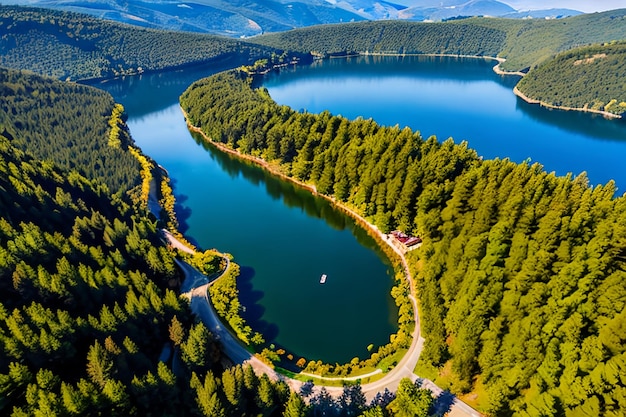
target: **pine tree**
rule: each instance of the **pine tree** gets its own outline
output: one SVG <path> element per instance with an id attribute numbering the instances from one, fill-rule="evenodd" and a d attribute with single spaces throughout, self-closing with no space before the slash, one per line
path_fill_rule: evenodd
<path id="1" fill-rule="evenodd" d="M 238 408 L 241 402 L 242 398 L 241 385 L 243 381 L 238 380 L 236 376 L 236 367 L 232 367 L 225 370 L 222 375 L 222 380 L 223 390 L 226 397 L 230 404 L 237 408 Z"/>
<path id="2" fill-rule="evenodd" d="M 185 331 L 182 325 L 179 321 L 175 315 L 172 319 L 170 324 L 168 328 L 169 332 L 169 338 L 173 343 L 175 347 L 179 347 L 182 343 L 185 338 Z"/>
<path id="3" fill-rule="evenodd" d="M 267 374 L 263 374 L 259 379 L 258 393 L 256 401 L 258 406 L 262 409 L 269 409 L 274 406 L 274 391 L 273 386 Z"/>
<path id="4" fill-rule="evenodd" d="M 283 416 L 286 417 L 305 417 L 307 413 L 307 409 L 306 405 L 301 397 L 297 393 L 293 392 L 290 395 L 285 407 L 285 410 Z"/>

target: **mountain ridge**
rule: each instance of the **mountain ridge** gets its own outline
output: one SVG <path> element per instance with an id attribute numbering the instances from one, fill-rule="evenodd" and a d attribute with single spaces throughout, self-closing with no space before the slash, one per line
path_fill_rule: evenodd
<path id="1" fill-rule="evenodd" d="M 465 0 L 421 1 L 419 5 L 409 1 L 359 0 L 255 0 L 251 1 L 235 0 L 227 2 L 222 0 L 197 0 L 189 1 L 167 0 L 132 0 L 122 3 L 106 0 L 14 0 L 12 4 L 84 13 L 105 19 L 144 27 L 215 34 L 232 37 L 248 37 L 270 32 L 276 32 L 322 24 L 376 20 L 440 21 L 462 17 L 483 16 L 518 18 L 557 18 L 581 14 L 577 10 L 565 9 L 523 11 L 498 0 Z"/>

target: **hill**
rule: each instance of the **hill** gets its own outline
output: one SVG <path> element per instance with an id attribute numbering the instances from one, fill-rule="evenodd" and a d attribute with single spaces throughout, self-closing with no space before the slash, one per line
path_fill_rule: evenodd
<path id="1" fill-rule="evenodd" d="M 289 60 L 295 55 L 302 59 L 310 59 L 308 54 L 323 55 L 338 55 L 350 53 L 441 54 L 489 56 L 507 59 L 500 67 L 510 71 L 526 71 L 559 52 L 579 45 L 608 42 L 626 38 L 626 9 L 583 15 L 557 20 L 524 20 L 475 18 L 439 23 L 428 23 L 397 21 L 380 21 L 318 26 L 256 37 L 246 42 L 215 36 L 137 28 L 96 19 L 85 15 L 42 9 L 0 6 L 0 27 L 6 31 L 0 39 L 0 66 L 29 70 L 63 79 L 108 78 L 117 76 L 211 62 L 236 66 L 269 57 L 273 63 Z"/>
<path id="2" fill-rule="evenodd" d="M 564 52 L 532 69 L 517 85 L 517 89 L 526 96 L 550 106 L 554 106 L 607 112 L 620 115 L 626 112 L 626 46 L 626 42 L 617 42 L 607 44 L 578 48 Z"/>
<path id="3" fill-rule="evenodd" d="M 234 66 L 241 65 L 272 54 L 273 50 L 262 46 L 254 45 L 223 37 L 140 28 L 94 18 L 87 15 L 53 10 L 11 6 L 0 6 L 0 66 L 16 69 L 28 69 L 38 73 L 65 80 L 75 80 L 95 78 L 106 78 L 204 63 L 230 63 Z"/>
<path id="4" fill-rule="evenodd" d="M 614 40 L 626 39 L 626 8 L 606 12 L 582 15 L 556 20 L 522 20 L 487 18 L 474 18 L 438 23 L 403 22 L 399 21 L 369 22 L 304 28 L 282 33 L 263 35 L 252 39 L 255 43 L 285 50 L 326 54 L 359 53 L 415 53 L 480 55 L 505 58 L 502 68 L 511 71 L 526 71 L 540 62 L 557 53 L 580 45 L 607 42 Z"/>
<path id="5" fill-rule="evenodd" d="M 89 14 L 95 17 L 144 27 L 168 30 L 206 33 L 234 37 L 251 36 L 266 32 L 277 32 L 305 26 L 364 20 L 364 15 L 337 4 L 320 0 L 297 0 L 293 1 L 267 0 L 244 1 L 240 0 L 225 1 L 221 0 L 198 0 L 186 2 L 155 0 L 133 0 L 122 3 L 103 0 L 90 1 L 78 0 L 61 1 L 51 0 L 32 0 L 13 3 Z"/>
<path id="6" fill-rule="evenodd" d="M 520 12 L 502 1 L 492 0 L 399 1 L 357 0 L 326 1 L 320 0 L 258 0 L 252 1 L 196 0 L 189 2 L 158 0 L 132 0 L 121 3 L 103 0 L 13 0 L 12 4 L 42 7 L 89 14 L 96 17 L 139 26 L 169 30 L 207 33 L 235 37 L 246 37 L 255 35 L 323 24 L 369 20 L 385 20 L 394 19 L 420 21 L 439 21 L 453 18 L 475 16 L 503 16 L 515 18 L 546 17 L 555 18 L 581 14 L 574 10 L 563 9 Z"/>
<path id="7" fill-rule="evenodd" d="M 11 145 L 40 159 L 52 162 L 57 166 L 69 170 L 75 170 L 85 177 L 98 180 L 107 185 L 111 193 L 125 194 L 142 182 L 139 173 L 141 167 L 137 161 L 128 151 L 128 146 L 133 144 L 120 116 L 116 129 L 118 144 L 114 147 L 110 142 L 113 131 L 112 121 L 117 110 L 111 96 L 98 89 L 80 85 L 64 83 L 50 78 L 45 78 L 28 73 L 0 68 L 0 94 L 2 98 L 0 105 L 0 133 L 11 140 Z"/>
<path id="8" fill-rule="evenodd" d="M 147 413 L 151 407 L 167 407 L 167 400 L 177 389 L 171 368 L 158 360 L 162 346 L 169 342 L 168 326 L 177 319 L 189 332 L 192 322 L 188 307 L 170 288 L 179 278 L 172 255 L 161 241 L 155 222 L 118 199 L 112 199 L 107 188 L 100 181 L 87 179 L 74 170 L 60 168 L 54 163 L 58 156 L 36 158 L 12 145 L 25 145 L 41 155 L 48 138 L 39 132 L 46 127 L 66 132 L 70 142 L 78 120 L 88 127 L 91 121 L 98 132 L 101 117 L 91 120 L 91 109 L 85 107 L 83 116 L 65 117 L 69 104 L 81 105 L 88 93 L 107 110 L 110 98 L 100 96 L 90 89 L 11 71 L 2 70 L 2 90 L 29 91 L 28 106 L 17 105 L 23 96 L 3 102 L 3 109 L 10 115 L 20 114 L 17 121 L 0 132 L 0 320 L 0 409 L 4 415 L 32 415 L 42 411 L 75 415 Z M 54 121 L 47 119 L 45 108 L 59 115 Z M 147 405 L 138 400 L 147 396 L 155 402 Z M 107 172 L 96 170 L 95 178 Z"/>

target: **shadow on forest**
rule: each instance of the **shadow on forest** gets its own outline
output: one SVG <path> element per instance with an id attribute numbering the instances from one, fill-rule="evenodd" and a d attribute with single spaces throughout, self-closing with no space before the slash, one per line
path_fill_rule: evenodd
<path id="1" fill-rule="evenodd" d="M 242 312 L 242 316 L 251 327 L 256 331 L 262 334 L 266 342 L 270 343 L 275 340 L 278 335 L 279 331 L 278 327 L 274 324 L 261 319 L 266 308 L 257 303 L 264 297 L 264 292 L 253 289 L 252 280 L 255 274 L 255 270 L 251 267 L 247 266 L 240 266 L 240 274 L 237 280 L 237 287 L 239 291 L 239 298 L 242 306 L 245 306 L 245 310 Z"/>
<path id="2" fill-rule="evenodd" d="M 437 416 L 443 416 L 447 414 L 451 410 L 452 404 L 453 406 L 455 400 L 455 396 L 450 391 L 444 390 L 436 397 L 434 402 L 432 406 L 432 414 L 430 415 Z"/>

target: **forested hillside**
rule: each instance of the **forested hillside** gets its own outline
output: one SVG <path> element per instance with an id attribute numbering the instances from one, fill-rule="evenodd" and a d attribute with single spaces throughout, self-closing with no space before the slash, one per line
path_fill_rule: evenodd
<path id="1" fill-rule="evenodd" d="M 209 62 L 238 65 L 251 63 L 258 59 L 273 57 L 277 63 L 284 51 L 295 51 L 303 55 L 312 53 L 321 55 L 355 53 L 422 53 L 476 55 L 506 58 L 501 68 L 512 71 L 526 70 L 557 53 L 577 46 L 626 39 L 626 9 L 590 14 L 555 20 L 535 19 L 522 20 L 514 19 L 476 18 L 440 23 L 428 23 L 397 21 L 381 21 L 319 26 L 260 36 L 244 42 L 216 36 L 145 29 L 109 22 L 80 14 L 13 6 L 0 6 L 0 66 L 28 70 L 62 79 L 110 78 L 115 76 Z"/>
<path id="2" fill-rule="evenodd" d="M 179 276 L 172 252 L 162 243 L 154 222 L 123 203 L 112 201 L 102 186 L 73 172 L 61 170 L 49 162 L 39 161 L 11 146 L 11 141 L 0 134 L 0 414 L 18 417 L 36 415 L 93 416 L 194 416 L 221 417 L 241 415 L 290 416 L 294 417 L 359 415 L 380 416 L 384 410 L 407 411 L 414 415 L 426 415 L 434 401 L 430 392 L 404 379 L 397 394 L 383 393 L 368 404 L 358 385 L 346 386 L 340 399 L 333 399 L 324 389 L 314 394 L 312 384 L 305 385 L 300 394 L 291 391 L 286 383 L 271 381 L 267 375 L 257 376 L 250 366 L 223 367 L 219 346 L 205 326 L 191 316 L 187 303 L 175 293 Z"/>
<path id="3" fill-rule="evenodd" d="M 280 49 L 327 55 L 353 53 L 380 53 L 403 54 L 438 53 L 495 56 L 503 49 L 506 38 L 506 31 L 499 29 L 494 29 L 473 24 L 474 19 L 466 19 L 458 22 L 436 23 L 423 23 L 396 21 L 382 21 L 319 26 L 260 36 L 250 40 L 256 43 Z"/>
<path id="4" fill-rule="evenodd" d="M 188 331 L 196 332 L 188 308 L 175 292 L 180 277 L 174 263 L 173 255 L 162 242 L 154 222 L 119 199 L 111 200 L 109 187 L 114 186 L 126 190 L 137 182 L 140 166 L 128 152 L 107 144 L 112 128 L 108 121 L 114 108 L 111 97 L 98 90 L 10 70 L 2 70 L 2 130 L 0 134 L 0 370 L 0 409 L 4 415 L 34 415 L 38 413 L 57 413 L 68 415 L 145 413 L 170 406 L 167 402 L 176 396 L 176 380 L 169 365 L 158 361 L 163 346 L 169 342 L 168 326 L 177 320 Z M 189 346 L 196 342 L 190 332 L 184 339 Z M 205 328 L 201 342 L 211 343 Z M 114 178 L 108 188 L 103 182 L 109 175 Z M 36 158 L 16 147 L 34 151 Z M 87 173 L 92 179 L 84 178 L 78 170 Z M 190 369 L 198 364 L 187 360 Z M 125 171 L 116 176 L 116 168 Z"/>
<path id="5" fill-rule="evenodd" d="M 545 60 L 560 52 L 584 45 L 594 44 L 626 39 L 626 9 L 619 9 L 605 12 L 586 14 L 556 20 L 534 19 L 475 19 L 478 25 L 505 31 L 507 35 L 505 44 L 500 53 L 501 57 L 507 60 L 501 67 L 506 70 L 513 71 L 530 69 Z"/>
<path id="6" fill-rule="evenodd" d="M 181 32 L 171 32 L 140 28 L 97 19 L 88 15 L 44 9 L 0 5 L 0 66 L 18 69 L 29 69 L 40 74 L 62 79 L 110 78 L 121 75 L 153 71 L 200 63 L 214 62 L 225 63 L 231 62 L 236 66 L 270 55 L 272 51 L 268 48 L 222 37 Z"/>
<path id="7" fill-rule="evenodd" d="M 626 8 L 600 13 L 589 14 L 556 20 L 533 19 L 523 20 L 513 19 L 475 18 L 439 23 L 420 23 L 391 21 L 319 26 L 274 34 L 263 35 L 253 39 L 257 43 L 285 50 L 331 54 L 358 52 L 417 53 L 435 53 L 498 56 L 507 60 L 501 67 L 512 72 L 527 69 L 559 52 L 581 45 L 626 39 Z"/>
<path id="8" fill-rule="evenodd" d="M 443 371 L 439 382 L 460 393 L 480 388 L 482 409 L 496 415 L 537 416 L 619 416 L 626 407 L 626 333 L 624 329 L 626 310 L 626 198 L 616 197 L 613 183 L 590 188 L 584 173 L 574 178 L 548 175 L 539 164 L 516 164 L 506 160 L 483 160 L 463 144 L 456 145 L 450 140 L 440 144 L 435 138 L 424 139 L 407 129 L 381 127 L 371 120 L 350 121 L 324 112 L 320 115 L 302 114 L 274 103 L 264 89 L 251 90 L 247 77 L 233 70 L 193 84 L 180 98 L 190 123 L 201 128 L 209 137 L 241 152 L 261 157 L 291 176 L 357 210 L 384 231 L 399 228 L 424 237 L 423 247 L 408 256 L 415 273 L 421 309 L 421 324 L 426 343 L 421 359 L 423 367 L 434 366 Z"/>
<path id="9" fill-rule="evenodd" d="M 11 146 L 10 140 L 0 136 L 0 341 L 0 385 L 2 414 L 25 415 L 49 412 L 80 415 L 103 413 L 114 415 L 127 415 L 132 411 L 156 409 L 169 406 L 167 402 L 176 386 L 172 370 L 158 360 L 161 350 L 168 339 L 168 327 L 175 317 L 188 328 L 191 322 L 188 310 L 167 283 L 178 278 L 172 256 L 160 241 L 153 222 L 135 214 L 126 206 L 112 203 L 101 187 L 74 172 L 69 173 L 54 167 L 52 163 L 35 160 Z M 146 396 L 153 401 L 163 400 L 163 405 L 143 401 Z"/>
<path id="10" fill-rule="evenodd" d="M 616 114 L 622 114 L 626 112 L 626 42 L 618 42 L 575 49 L 562 53 L 538 66 L 527 74 L 520 82 L 517 87 L 520 92 L 529 97 L 547 104 L 556 106 L 603 111 Z"/>
<path id="11" fill-rule="evenodd" d="M 140 183 L 140 165 L 127 149 L 132 142 L 123 121 L 120 106 L 115 104 L 110 95 L 96 88 L 62 82 L 28 73 L 0 68 L 0 133 L 11 139 L 12 145 L 42 160 L 52 161 L 58 166 L 67 169 L 74 169 L 87 178 L 99 180 L 107 184 L 111 193 L 125 193 Z"/>
<path id="12" fill-rule="evenodd" d="M 53 149 L 67 146 L 57 140 L 65 132 L 67 141 L 79 141 L 78 136 L 94 129 L 93 148 L 82 142 L 84 153 L 92 152 L 95 159 L 123 158 L 123 152 L 109 156 L 105 148 L 121 149 L 124 140 L 121 110 L 109 96 L 97 90 L 10 70 L 2 70 L 2 129 L 0 133 L 0 414 L 15 416 L 46 415 L 109 416 L 154 415 L 225 417 L 235 415 L 295 416 L 379 415 L 385 410 L 409 410 L 413 413 L 425 415 L 433 402 L 430 392 L 404 380 L 396 396 L 386 392 L 367 405 L 359 386 L 347 386 L 339 399 L 332 399 L 324 389 L 313 394 L 312 384 L 307 384 L 300 395 L 291 392 L 284 382 L 272 382 L 267 375 L 257 376 L 251 367 L 228 366 L 208 329 L 191 315 L 187 302 L 176 293 L 182 276 L 174 261 L 175 253 L 165 246 L 153 216 L 119 198 L 112 198 L 108 187 L 101 180 L 112 173 L 102 166 L 87 169 L 90 180 L 68 167 L 60 168 L 55 161 L 72 163 Z M 213 262 L 200 255 L 202 270 L 212 273 Z M 49 127 L 55 146 L 44 143 L 50 140 L 42 131 Z M 14 144 L 36 151 L 38 157 L 16 148 Z M 140 168 L 126 169 L 137 177 Z M 81 157 L 74 157 L 78 170 Z M 308 397 L 309 405 L 305 405 L 302 395 Z"/>

